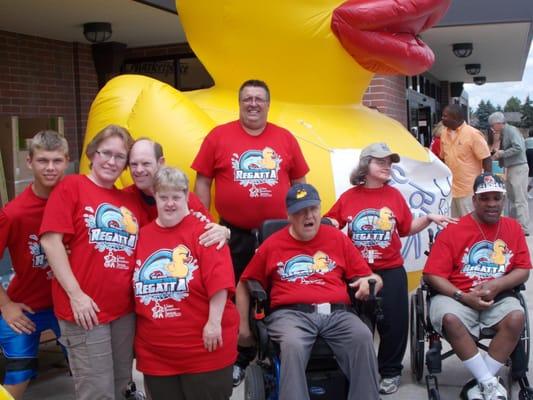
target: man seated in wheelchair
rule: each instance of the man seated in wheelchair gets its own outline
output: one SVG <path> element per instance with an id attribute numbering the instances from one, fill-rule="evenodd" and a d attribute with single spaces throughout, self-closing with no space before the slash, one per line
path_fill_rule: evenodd
<path id="1" fill-rule="evenodd" d="M 279 344 L 281 363 L 279 400 L 309 399 L 305 371 L 313 345 L 319 336 L 327 343 L 334 353 L 340 368 L 349 381 L 348 399 L 364 398 L 369 400 L 378 399 L 378 376 L 376 358 L 371 330 L 351 311 L 351 304 L 347 289 L 347 282 L 354 289 L 356 298 L 365 300 L 369 293 L 369 279 L 376 279 L 376 291 L 382 287 L 381 279 L 372 272 L 359 253 L 345 235 L 332 226 L 321 225 L 320 198 L 315 188 L 308 184 L 295 184 L 288 192 L 286 199 L 289 225 L 271 236 L 261 245 L 243 273 L 237 288 L 237 305 L 241 316 L 239 340 L 241 345 L 248 345 L 252 340 L 248 317 L 250 298 L 244 281 L 257 279 L 270 294 L 270 314 L 265 318 L 270 339 Z"/>
<path id="2" fill-rule="evenodd" d="M 528 280 L 531 263 L 523 231 L 516 220 L 501 216 L 506 189 L 502 180 L 494 174 L 484 173 L 474 181 L 473 212 L 461 218 L 458 224 L 451 224 L 441 232 L 432 248 L 423 272 L 425 281 L 438 293 L 431 300 L 429 315 L 434 329 L 449 341 L 454 351 L 477 381 L 466 393 L 468 399 L 507 399 L 507 392 L 496 375 L 517 345 L 524 327 L 524 311 L 518 299 L 514 297 L 512 289 Z M 479 353 L 475 340 L 486 327 L 496 332 L 484 357 Z"/>

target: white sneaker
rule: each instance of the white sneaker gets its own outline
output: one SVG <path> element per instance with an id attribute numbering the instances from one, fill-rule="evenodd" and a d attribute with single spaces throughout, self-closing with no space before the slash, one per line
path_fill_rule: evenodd
<path id="1" fill-rule="evenodd" d="M 484 398 L 479 384 L 474 384 L 466 393 L 466 398 L 469 400 L 484 400 Z"/>
<path id="2" fill-rule="evenodd" d="M 507 400 L 507 391 L 499 381 L 497 377 L 494 377 L 489 380 L 485 382 L 479 384 L 480 389 L 484 400 Z"/>
<path id="3" fill-rule="evenodd" d="M 384 394 L 390 394 L 394 393 L 399 390 L 400 380 L 401 375 L 397 375 L 397 376 L 385 378 L 382 378 L 380 382 L 379 389 L 379 393 Z"/>

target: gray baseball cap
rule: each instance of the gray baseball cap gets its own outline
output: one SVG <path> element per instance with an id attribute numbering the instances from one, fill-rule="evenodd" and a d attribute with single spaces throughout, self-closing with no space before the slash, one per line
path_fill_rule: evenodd
<path id="1" fill-rule="evenodd" d="M 400 156 L 396 153 L 392 152 L 387 144 L 383 142 L 375 143 L 369 145 L 362 150 L 360 157 L 364 157 L 383 158 L 390 156 L 393 163 L 398 163 L 400 160 Z"/>

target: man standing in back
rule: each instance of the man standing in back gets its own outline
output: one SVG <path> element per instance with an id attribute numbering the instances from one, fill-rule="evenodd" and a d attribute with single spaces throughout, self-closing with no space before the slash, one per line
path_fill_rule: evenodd
<path id="1" fill-rule="evenodd" d="M 481 132 L 467 124 L 464 119 L 464 113 L 462 107 L 458 104 L 451 104 L 445 107 L 442 116 L 442 123 L 447 129 L 443 130 L 441 137 L 441 144 L 440 157 L 452 171 L 452 193 L 451 216 L 457 218 L 465 215 L 473 211 L 472 194 L 472 189 L 475 178 L 483 171 L 491 173 L 492 167 L 489 147 Z"/>
<path id="2" fill-rule="evenodd" d="M 524 138 L 517 128 L 506 123 L 504 114 L 500 112 L 495 112 L 488 117 L 488 121 L 494 132 L 501 134 L 501 147 L 493 156 L 494 160 L 499 160 L 500 166 L 504 167 L 506 171 L 506 187 L 510 208 L 510 216 L 518 220 L 526 236 L 529 236 L 529 212 L 527 194 L 529 168 L 527 161 L 525 143 Z"/>
<path id="3" fill-rule="evenodd" d="M 230 229 L 231 233 L 229 243 L 236 280 L 238 281 L 242 272 L 254 254 L 256 239 L 252 231 L 268 219 L 279 218 L 286 218 L 285 203 L 285 196 L 292 183 L 305 183 L 305 176 L 309 170 L 299 145 L 295 138 L 288 130 L 267 122 L 270 100 L 270 92 L 265 82 L 257 80 L 248 80 L 242 84 L 239 93 L 239 119 L 216 127 L 206 136 L 192 165 L 193 169 L 197 171 L 196 181 L 194 190 L 207 209 L 211 204 L 211 185 L 215 181 L 215 206 L 220 218 L 220 223 Z M 234 371 L 234 385 L 238 385 L 244 377 L 244 369 L 256 352 L 241 350 Z"/>

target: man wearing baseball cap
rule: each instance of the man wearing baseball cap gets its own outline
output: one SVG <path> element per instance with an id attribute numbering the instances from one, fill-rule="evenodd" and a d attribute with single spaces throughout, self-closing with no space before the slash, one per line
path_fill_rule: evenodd
<path id="1" fill-rule="evenodd" d="M 518 223 L 513 219 L 501 216 L 506 187 L 499 177 L 490 173 L 483 173 L 474 180 L 473 212 L 461 218 L 458 224 L 449 224 L 438 236 L 424 269 L 424 279 L 438 294 L 431 299 L 430 317 L 433 327 L 447 339 L 458 356 L 476 379 L 464 389 L 467 399 L 507 399 L 507 392 L 496 376 L 516 346 L 524 326 L 524 311 L 512 289 L 528 279 L 531 262 L 523 231 Z M 493 328 L 496 333 L 489 346 L 488 353 L 483 357 L 477 348 L 473 337 L 479 337 L 482 328 Z"/>
<path id="2" fill-rule="evenodd" d="M 320 197 L 315 188 L 308 184 L 296 184 L 289 189 L 286 198 L 286 203 L 289 225 L 270 236 L 259 248 L 242 274 L 237 290 L 237 304 L 241 317 L 239 334 L 241 342 L 250 342 L 251 334 L 248 320 L 250 299 L 244 281 L 257 280 L 266 288 L 270 289 L 270 314 L 266 319 L 269 334 L 272 340 L 279 344 L 281 353 L 280 400 L 299 399 L 309 399 L 305 373 L 306 366 L 312 347 L 318 336 L 322 337 L 332 349 L 342 370 L 350 382 L 348 399 L 360 398 L 363 392 L 366 399 L 378 399 L 378 376 L 376 359 L 371 332 L 355 314 L 350 312 L 351 304 L 347 291 L 348 282 L 356 290 L 355 297 L 363 300 L 369 293 L 368 279 L 377 280 L 376 291 L 382 287 L 381 279 L 373 274 L 361 255 L 344 234 L 332 226 L 321 225 Z"/>

